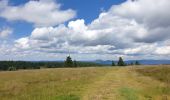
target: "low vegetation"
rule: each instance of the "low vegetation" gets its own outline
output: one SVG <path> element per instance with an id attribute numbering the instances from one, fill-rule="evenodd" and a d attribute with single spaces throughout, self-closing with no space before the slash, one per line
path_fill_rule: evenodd
<path id="1" fill-rule="evenodd" d="M 157 67 L 148 67 L 142 68 L 138 68 L 135 70 L 143 75 L 148 76 L 149 76 L 160 81 L 165 82 L 165 83 L 170 85 L 170 67 L 168 66 L 163 65 L 165 66 L 161 67 L 163 66 Z"/>
<path id="2" fill-rule="evenodd" d="M 170 66 L 167 66 L 163 65 L 165 66 L 153 67 L 139 68 L 136 69 L 136 71 L 145 76 L 147 76 L 152 77 L 152 78 L 162 82 L 165 83 L 165 87 L 161 88 L 161 92 L 166 96 L 163 97 L 167 98 L 166 94 L 167 95 L 170 95 Z M 169 99 L 164 99 L 167 100 Z"/>
<path id="3" fill-rule="evenodd" d="M 168 88 L 169 84 L 169 80 L 170 66 L 154 66 L 156 67 L 144 66 L 136 67 L 105 67 L 71 68 L 44 69 L 34 70 L 28 70 L 10 71 L 6 71 L 0 72 L 0 99 L 3 100 L 170 100 L 170 88 Z"/>
<path id="4" fill-rule="evenodd" d="M 100 77 L 105 75 L 109 70 L 110 69 L 100 68 L 59 68 L 57 69 L 50 69 L 30 70 L 10 71 L 0 72 L 0 96 L 1 100 L 77 100 L 81 97 L 83 93 L 87 88 L 89 84 L 91 84 L 99 79 Z"/>

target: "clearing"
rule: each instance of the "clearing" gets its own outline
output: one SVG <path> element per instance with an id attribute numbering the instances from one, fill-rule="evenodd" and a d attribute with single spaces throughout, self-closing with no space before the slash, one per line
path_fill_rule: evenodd
<path id="1" fill-rule="evenodd" d="M 3 100 L 170 100 L 170 65 L 163 65 L 161 66 L 155 66 L 121 67 L 100 67 L 78 68 L 62 68 L 50 69 L 30 70 L 10 71 L 0 72 L 0 99 Z"/>

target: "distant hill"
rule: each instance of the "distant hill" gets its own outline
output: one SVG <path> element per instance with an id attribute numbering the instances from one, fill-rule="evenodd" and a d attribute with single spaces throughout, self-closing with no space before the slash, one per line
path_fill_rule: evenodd
<path id="1" fill-rule="evenodd" d="M 146 65 L 155 65 L 166 64 L 170 64 L 170 60 L 140 60 L 136 60 L 138 61 L 141 63 L 139 64 Z M 107 65 L 111 65 L 112 63 L 112 61 L 110 60 L 95 60 L 94 62 L 98 64 Z M 137 61 L 135 60 L 126 60 L 128 61 L 124 61 L 129 64 L 129 63 Z M 116 63 L 117 63 L 117 61 L 113 61 Z"/>

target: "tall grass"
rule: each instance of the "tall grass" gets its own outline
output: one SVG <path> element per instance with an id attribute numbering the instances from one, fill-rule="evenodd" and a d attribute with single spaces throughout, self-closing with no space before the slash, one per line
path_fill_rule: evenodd
<path id="1" fill-rule="evenodd" d="M 148 67 L 142 68 L 138 68 L 135 70 L 143 75 L 148 76 L 149 76 L 160 81 L 164 82 L 168 84 L 170 84 L 170 67 L 166 66 L 161 66 L 157 67 Z"/>
<path id="2" fill-rule="evenodd" d="M 87 86 L 95 81 L 100 77 L 102 77 L 105 73 L 109 71 L 109 69 L 103 68 L 61 68 L 58 69 L 51 69 L 31 70 L 20 71 L 8 72 L 0 72 L 0 100 L 79 100 L 83 92 L 84 91 L 85 91 Z"/>
<path id="3" fill-rule="evenodd" d="M 109 67 L 105 67 L 77 68 L 67 68 L 49 69 L 31 70 L 9 71 L 4 72 L 0 72 L 0 100 L 168 100 L 170 97 L 169 79 L 170 71 L 170 67 L 164 67 L 161 66 L 157 67 L 134 67 L 132 72 L 131 67 L 115 67 L 113 68 Z"/>
<path id="4" fill-rule="evenodd" d="M 164 99 L 162 100 L 168 100 L 167 97 L 169 94 L 170 96 L 170 66 L 161 66 L 157 67 L 152 67 L 138 68 L 136 70 L 137 72 L 145 76 L 148 76 L 159 81 L 163 82 L 165 84 L 164 87 L 159 87 L 154 90 L 156 91 L 160 91 L 160 92 L 163 96 Z"/>

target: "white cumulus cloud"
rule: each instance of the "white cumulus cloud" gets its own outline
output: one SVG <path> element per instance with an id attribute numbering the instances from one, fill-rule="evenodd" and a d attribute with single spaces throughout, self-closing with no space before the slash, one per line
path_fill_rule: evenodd
<path id="1" fill-rule="evenodd" d="M 2 39 L 6 38 L 13 33 L 13 30 L 10 28 L 3 28 L 1 29 L 0 30 L 0 38 L 4 38 Z"/>
<path id="2" fill-rule="evenodd" d="M 60 8 L 61 5 L 51 0 L 47 1 L 48 0 L 31 0 L 26 3 L 22 5 L 16 6 L 12 6 L 7 4 L 6 0 L 1 0 L 0 3 L 1 3 L 0 6 L 2 5 L 2 7 L 0 7 L 0 16 L 7 19 L 7 20 L 11 21 L 20 20 L 25 21 L 31 23 L 32 23 L 36 26 L 52 26 L 60 24 L 65 22 L 75 17 L 76 16 L 76 12 L 73 10 L 72 9 L 62 10 Z"/>
<path id="3" fill-rule="evenodd" d="M 128 59 L 157 59 L 166 58 L 170 57 L 170 48 L 169 50 L 170 42 L 170 18 L 170 13 L 167 12 L 167 9 L 170 9 L 170 4 L 169 0 L 128 0 L 123 3 L 119 5 L 114 5 L 107 11 L 100 13 L 98 18 L 94 19 L 91 23 L 85 24 L 85 19 L 78 19 L 73 21 L 69 21 L 67 25 L 63 24 L 59 24 L 58 26 L 49 26 L 36 28 L 31 32 L 29 36 L 21 38 L 15 41 L 15 47 L 18 51 L 21 47 L 25 51 L 29 52 L 40 53 L 40 54 L 44 53 L 48 55 L 53 56 L 71 53 L 79 58 L 86 56 L 85 58 L 87 58 L 91 55 L 93 59 L 95 58 L 103 57 L 104 59 L 108 58 L 109 59 L 120 56 L 123 56 Z"/>

